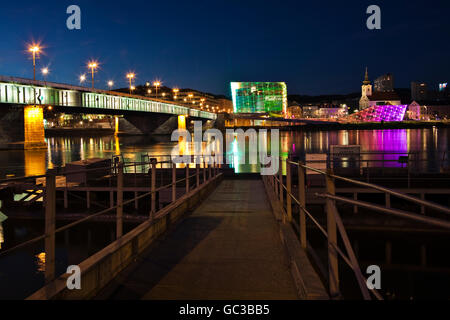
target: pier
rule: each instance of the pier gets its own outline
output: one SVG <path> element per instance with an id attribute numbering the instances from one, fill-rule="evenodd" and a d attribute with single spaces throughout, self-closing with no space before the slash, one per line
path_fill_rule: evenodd
<path id="1" fill-rule="evenodd" d="M 416 188 L 401 190 L 401 183 L 394 189 L 357 179 L 337 175 L 330 169 L 324 171 L 290 159 L 279 159 L 280 170 L 275 175 L 263 176 L 252 174 L 236 175 L 233 170 L 210 159 L 202 159 L 196 163 L 193 156 L 191 165 L 174 164 L 170 161 L 151 158 L 146 162 L 124 163 L 119 160 L 101 162 L 109 165 L 81 170 L 62 168 L 49 171 L 46 175 L 22 178 L 11 178 L 3 181 L 3 187 L 25 183 L 24 190 L 31 187 L 30 181 L 40 187 L 24 196 L 29 199 L 42 198 L 46 215 L 26 218 L 45 221 L 45 233 L 1 252 L 0 256 L 5 256 L 15 251 L 40 242 L 45 242 L 45 283 L 27 299 L 280 299 L 342 299 L 347 297 L 349 271 L 359 290 L 359 297 L 366 299 L 383 299 L 378 290 L 368 290 L 366 274 L 360 265 L 358 246 L 348 237 L 353 227 L 380 231 L 380 227 L 449 234 L 450 224 L 443 216 L 450 214 L 448 206 L 426 200 L 427 193 L 446 195 L 450 190 L 444 185 L 435 184 L 434 189 L 418 188 L 427 180 L 405 179 L 406 183 L 416 183 Z M 82 290 L 68 290 L 66 284 L 69 274 L 56 267 L 55 237 L 87 221 L 115 224 L 115 232 L 108 244 L 78 263 L 81 270 Z M 388 243 L 385 249 L 386 263 L 391 267 L 396 255 Z M 427 247 L 421 247 L 421 267 L 427 268 Z M 72 175 L 88 179 L 84 182 L 66 185 Z M 380 201 L 379 196 L 367 201 L 362 195 L 379 194 L 384 201 Z M 326 246 L 317 245 L 317 233 L 325 240 Z M 72 207 L 85 212 L 74 213 Z M 134 227 L 124 227 L 132 221 Z"/>

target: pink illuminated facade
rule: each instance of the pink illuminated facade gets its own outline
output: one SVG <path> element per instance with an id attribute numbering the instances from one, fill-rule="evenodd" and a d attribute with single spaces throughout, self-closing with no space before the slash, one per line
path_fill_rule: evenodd
<path id="1" fill-rule="evenodd" d="M 358 112 L 348 117 L 352 120 L 366 122 L 370 122 L 393 121 L 403 121 L 408 105 L 377 105 L 365 109 Z"/>

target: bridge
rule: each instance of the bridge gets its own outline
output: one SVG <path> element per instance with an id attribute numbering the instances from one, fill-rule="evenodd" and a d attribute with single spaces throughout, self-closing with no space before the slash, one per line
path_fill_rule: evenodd
<path id="1" fill-rule="evenodd" d="M 4 145 L 17 142 L 25 141 L 25 148 L 40 147 L 44 145 L 44 138 L 43 115 L 44 108 L 50 106 L 56 110 L 67 113 L 81 113 L 122 115 L 128 121 L 144 134 L 152 134 L 164 124 L 173 130 L 177 127 L 178 117 L 184 119 L 188 117 L 205 121 L 214 121 L 218 116 L 214 113 L 203 111 L 163 100 L 110 91 L 91 89 L 85 87 L 11 77 L 0 76 L 0 104 L 5 105 L 0 111 L 0 142 Z"/>
<path id="2" fill-rule="evenodd" d="M 371 214 L 389 216 L 389 227 L 420 226 L 429 230 L 450 231 L 450 222 L 442 216 L 450 214 L 448 207 L 410 195 L 414 190 L 409 188 L 408 193 L 337 175 L 331 170 L 324 171 L 290 159 L 278 159 L 281 170 L 270 176 L 235 175 L 226 167 L 205 156 L 198 164 L 194 157 L 190 165 L 174 164 L 169 160 L 152 160 L 138 163 L 116 163 L 111 167 L 92 168 L 82 172 L 100 172 L 108 182 L 105 187 L 99 187 L 97 178 L 94 186 L 84 185 L 69 187 L 57 182 L 82 171 L 52 170 L 41 176 L 1 180 L 3 185 L 38 179 L 45 179 L 37 198 L 44 195 L 45 221 L 45 233 L 41 235 L 0 252 L 0 257 L 41 242 L 45 241 L 45 284 L 29 295 L 29 299 L 343 299 L 349 282 L 355 282 L 359 297 L 366 299 L 383 299 L 381 292 L 366 285 L 367 280 L 360 264 L 358 252 L 350 240 L 344 205 L 360 209 L 357 218 Z M 70 275 L 60 268 L 56 269 L 56 236 L 78 226 L 101 216 L 115 225 L 115 231 L 110 243 L 84 260 L 76 262 L 81 270 L 81 290 L 69 290 L 66 285 Z M 66 198 L 68 188 L 89 207 L 95 204 L 102 209 L 63 225 L 56 223 L 57 219 L 64 219 L 65 212 L 58 214 L 62 203 L 76 200 Z M 140 224 L 125 232 L 124 221 L 134 216 L 126 213 L 144 204 L 146 213 Z M 359 200 L 347 195 L 357 189 L 361 192 L 379 192 L 386 200 L 385 204 Z M 97 191 L 111 193 L 109 205 L 92 200 L 90 194 Z M 409 205 L 402 205 L 406 210 L 395 208 L 390 197 L 406 201 L 421 208 L 421 213 L 414 212 Z M 309 185 L 316 179 L 322 179 L 322 187 L 311 189 Z M 392 250 L 386 247 L 386 263 L 392 265 Z M 321 206 L 320 212 L 311 211 L 313 201 Z M 133 183 L 141 191 L 133 196 Z M 136 176 L 137 169 L 142 166 L 142 176 Z M 135 167 L 134 175 L 123 172 Z M 320 236 L 320 241 L 314 240 L 312 234 Z M 342 278 L 350 273 L 353 278 Z"/>

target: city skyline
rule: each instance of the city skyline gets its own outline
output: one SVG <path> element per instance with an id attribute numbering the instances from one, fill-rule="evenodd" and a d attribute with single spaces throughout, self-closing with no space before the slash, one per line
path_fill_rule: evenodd
<path id="1" fill-rule="evenodd" d="M 312 4 L 300 4 L 290 1 L 271 6 L 259 6 L 257 2 L 197 2 L 193 4 L 175 3 L 168 4 L 137 1 L 128 6 L 108 5 L 103 1 L 96 2 L 78 1 L 82 15 L 81 30 L 68 30 L 65 25 L 67 17 L 66 9 L 71 3 L 61 0 L 57 5 L 47 2 L 37 3 L 25 0 L 26 13 L 11 4 L 4 4 L 1 16 L 4 26 L 15 30 L 5 35 L 0 60 L 1 74 L 31 78 L 32 72 L 26 46 L 34 41 L 42 43 L 44 52 L 38 60 L 38 70 L 47 67 L 51 71 L 44 77 L 49 81 L 77 84 L 80 75 L 89 73 L 87 62 L 95 58 L 101 64 L 95 76 L 95 87 L 108 88 L 107 81 L 114 81 L 115 87 L 127 87 L 126 73 L 133 70 L 136 74 L 136 85 L 159 79 L 169 87 L 189 88 L 230 96 L 229 83 L 233 81 L 286 81 L 290 93 L 310 95 L 331 94 L 344 94 L 358 91 L 365 67 L 369 68 L 372 81 L 377 76 L 389 72 L 396 76 L 396 87 L 409 88 L 412 81 L 427 82 L 432 89 L 440 82 L 446 82 L 450 71 L 450 63 L 446 57 L 450 45 L 445 40 L 449 34 L 449 23 L 441 13 L 449 8 L 449 4 L 443 2 L 430 7 L 415 1 L 408 2 L 408 6 L 384 2 L 379 4 L 382 12 L 382 30 L 368 30 L 365 25 L 368 16 L 365 11 L 369 3 L 363 2 L 344 8 L 332 3 L 322 7 Z M 44 79 L 40 71 L 36 77 Z M 139 5 L 143 10 L 134 10 Z"/>

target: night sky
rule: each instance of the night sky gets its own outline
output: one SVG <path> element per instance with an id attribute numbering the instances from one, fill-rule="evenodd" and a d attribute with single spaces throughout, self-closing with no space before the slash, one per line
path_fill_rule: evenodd
<path id="1" fill-rule="evenodd" d="M 94 58 L 100 60 L 101 68 L 96 76 L 96 87 L 105 88 L 108 80 L 113 79 L 118 87 L 127 87 L 125 72 L 136 71 L 138 84 L 160 79 L 164 85 L 229 95 L 229 81 L 286 81 L 289 94 L 330 94 L 358 92 L 363 79 L 364 69 L 368 65 L 371 80 L 384 73 L 394 73 L 397 87 L 409 87 L 412 80 L 426 81 L 431 87 L 450 80 L 450 0 L 413 1 L 262 1 L 237 0 L 153 1 L 60 0 L 55 1 L 21 0 L 19 1 L 2 1 L 0 9 L 0 74 L 32 78 L 32 64 L 25 47 L 33 40 L 41 41 L 45 48 L 45 54 L 38 60 L 38 68 L 48 66 L 51 71 L 48 81 L 78 84 L 79 75 L 87 72 L 86 65 L 88 60 Z M 380 5 L 382 14 L 382 29 L 373 31 L 366 28 L 366 8 L 372 4 Z M 66 29 L 66 8 L 73 4 L 80 5 L 82 14 L 82 30 L 71 30 Z"/>

